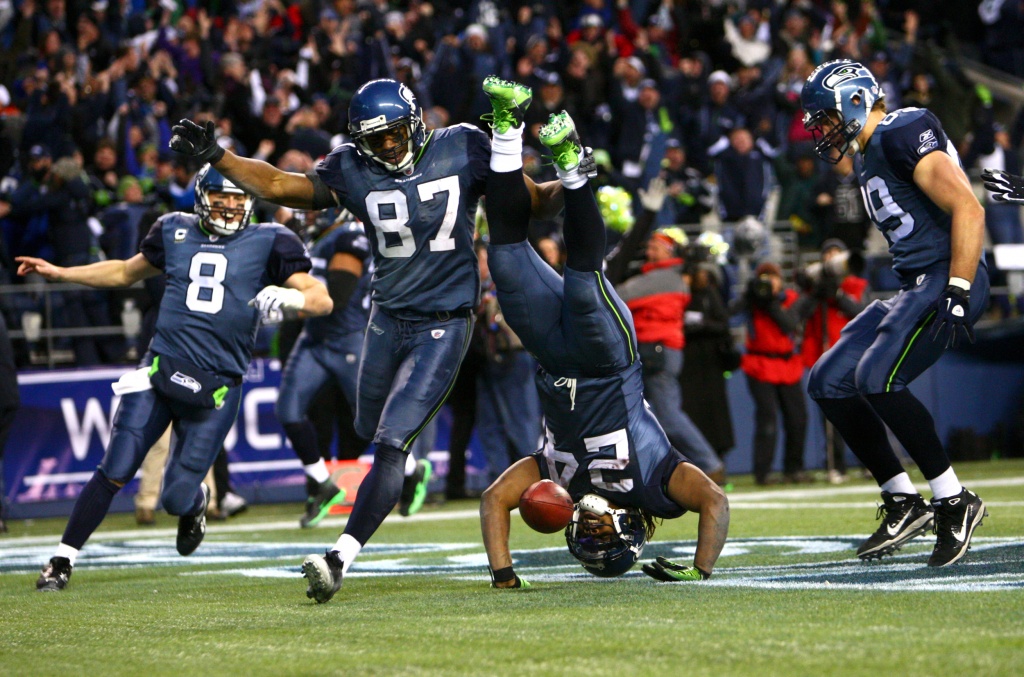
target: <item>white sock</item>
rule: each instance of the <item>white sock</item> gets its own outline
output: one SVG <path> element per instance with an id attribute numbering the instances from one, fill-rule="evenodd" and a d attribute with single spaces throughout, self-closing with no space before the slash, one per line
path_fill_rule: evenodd
<path id="1" fill-rule="evenodd" d="M 951 467 L 937 477 L 928 481 L 935 500 L 941 499 L 957 495 L 962 491 L 962 486 L 957 477 L 952 467 Z"/>
<path id="2" fill-rule="evenodd" d="M 521 169 L 523 165 L 522 156 L 523 146 L 522 135 L 526 125 L 522 125 L 517 128 L 511 128 L 503 135 L 495 131 L 492 136 L 490 166 L 491 170 L 500 173 L 507 173 Z"/>
<path id="3" fill-rule="evenodd" d="M 889 493 L 912 494 L 918 493 L 906 472 L 902 472 L 893 477 L 881 485 L 881 490 Z"/>
<path id="4" fill-rule="evenodd" d="M 406 477 L 412 476 L 416 471 L 417 464 L 417 460 L 411 453 L 407 455 L 405 466 L 404 475 Z"/>
<path id="5" fill-rule="evenodd" d="M 353 537 L 347 534 L 342 534 L 332 549 L 338 552 L 339 556 L 343 563 L 343 574 L 347 572 L 352 563 L 360 552 L 362 545 Z"/>
<path id="6" fill-rule="evenodd" d="M 79 550 L 63 543 L 59 544 L 54 556 L 67 558 L 74 567 L 76 560 Z"/>
<path id="7" fill-rule="evenodd" d="M 567 189 L 576 189 L 582 187 L 587 183 L 588 179 L 587 175 L 579 173 L 578 166 L 568 170 L 564 170 L 560 167 L 556 165 L 556 172 L 563 185 Z"/>
<path id="8" fill-rule="evenodd" d="M 315 463 L 303 466 L 306 475 L 315 481 L 320 485 L 329 479 L 330 475 L 327 469 L 325 461 L 321 458 Z"/>

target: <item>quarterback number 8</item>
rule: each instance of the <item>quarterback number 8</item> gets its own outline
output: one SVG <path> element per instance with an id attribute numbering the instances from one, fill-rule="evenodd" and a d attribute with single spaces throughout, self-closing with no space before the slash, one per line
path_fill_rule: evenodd
<path id="1" fill-rule="evenodd" d="M 186 306 L 192 311 L 210 314 L 217 314 L 223 307 L 225 292 L 222 282 L 226 279 L 227 258 L 224 254 L 215 252 L 199 252 L 191 260 L 189 271 L 189 277 L 191 281 L 186 292 Z"/>

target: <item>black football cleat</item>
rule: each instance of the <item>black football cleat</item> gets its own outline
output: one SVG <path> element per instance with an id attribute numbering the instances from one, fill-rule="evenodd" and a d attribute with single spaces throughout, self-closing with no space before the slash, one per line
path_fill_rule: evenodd
<path id="1" fill-rule="evenodd" d="M 891 493 L 882 491 L 883 504 L 879 506 L 876 519 L 883 519 L 877 531 L 860 545 L 857 551 L 857 557 L 863 560 L 880 559 L 885 555 L 891 555 L 909 540 L 923 533 L 933 526 L 934 514 L 933 509 L 920 494 L 911 494 Z"/>
<path id="2" fill-rule="evenodd" d="M 204 539 L 206 528 L 206 514 L 210 499 L 210 489 L 203 483 L 201 487 L 204 497 L 203 506 L 197 515 L 185 515 L 179 516 L 176 547 L 180 555 L 187 556 L 193 553 Z"/>
<path id="3" fill-rule="evenodd" d="M 975 528 L 981 525 L 983 519 L 987 514 L 984 502 L 974 493 L 963 487 L 961 492 L 954 496 L 931 501 L 935 512 L 934 531 L 936 535 L 936 544 L 928 563 L 929 567 L 939 567 L 954 564 L 967 554 Z"/>
<path id="4" fill-rule="evenodd" d="M 72 573 L 72 566 L 68 558 L 55 556 L 51 558 L 41 571 L 36 583 L 36 589 L 42 592 L 61 591 L 66 588 Z"/>
<path id="5" fill-rule="evenodd" d="M 337 551 L 329 550 L 324 556 L 316 555 L 310 555 L 306 557 L 302 565 L 302 573 L 308 582 L 306 596 L 321 604 L 328 602 L 341 587 L 343 575 L 343 564 Z"/>
<path id="6" fill-rule="evenodd" d="M 315 490 L 307 498 L 305 514 L 300 518 L 300 528 L 313 528 L 329 514 L 331 507 L 344 502 L 346 495 L 345 490 L 338 488 L 331 478 L 322 483 L 315 485 Z"/>

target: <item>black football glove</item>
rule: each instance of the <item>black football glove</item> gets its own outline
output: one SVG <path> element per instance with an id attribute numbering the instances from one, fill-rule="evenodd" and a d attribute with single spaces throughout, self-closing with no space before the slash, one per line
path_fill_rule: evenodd
<path id="1" fill-rule="evenodd" d="M 598 175 L 596 161 L 594 157 L 593 150 L 589 147 L 584 147 L 583 150 L 578 169 L 579 174 L 587 176 L 589 178 L 594 178 Z"/>
<path id="2" fill-rule="evenodd" d="M 171 127 L 173 135 L 169 143 L 170 148 L 180 153 L 194 157 L 203 163 L 216 164 L 223 156 L 225 151 L 216 143 L 214 131 L 215 126 L 213 121 L 207 121 L 204 128 L 188 119 L 181 119 L 178 124 Z"/>
<path id="3" fill-rule="evenodd" d="M 663 582 L 675 582 L 702 581 L 711 578 L 709 574 L 696 567 L 689 567 L 677 564 L 659 555 L 655 561 L 642 566 L 643 572 L 649 576 Z"/>
<path id="4" fill-rule="evenodd" d="M 986 189 L 992 193 L 993 199 L 997 201 L 1024 204 L 1024 177 L 1010 174 L 1001 170 L 989 169 L 984 169 L 981 175 Z"/>
<path id="5" fill-rule="evenodd" d="M 948 285 L 935 303 L 935 314 L 931 336 L 933 341 L 938 340 L 945 343 L 945 348 L 956 347 L 961 334 L 965 335 L 973 344 L 975 340 L 972 325 L 970 320 L 969 291 L 955 285 Z"/>

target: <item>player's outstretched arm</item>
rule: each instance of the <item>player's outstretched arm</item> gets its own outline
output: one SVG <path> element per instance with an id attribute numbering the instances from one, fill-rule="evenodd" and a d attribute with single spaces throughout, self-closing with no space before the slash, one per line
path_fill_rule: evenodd
<path id="1" fill-rule="evenodd" d="M 292 208 L 309 209 L 313 207 L 314 189 L 312 181 L 303 174 L 283 171 L 263 161 L 241 157 L 220 147 L 216 142 L 213 122 L 209 121 L 203 127 L 187 119 L 182 119 L 172 129 L 173 135 L 169 143 L 170 148 L 178 152 L 195 158 L 201 162 L 209 162 L 216 166 L 217 170 L 245 191 L 257 197 Z"/>
<path id="2" fill-rule="evenodd" d="M 18 274 L 23 276 L 33 273 L 39 274 L 49 281 L 56 282 L 71 282 L 98 288 L 106 288 L 127 287 L 143 279 L 159 274 L 160 270 L 150 264 L 142 254 L 138 254 L 127 260 L 108 260 L 81 266 L 65 267 L 57 266 L 40 258 L 25 256 L 15 257 L 19 265 Z"/>
<path id="3" fill-rule="evenodd" d="M 564 205 L 564 197 L 562 193 L 562 185 L 560 180 L 549 181 L 539 184 L 535 183 L 531 178 L 524 173 L 523 177 L 531 196 L 531 216 L 536 219 L 547 220 L 553 219 L 562 209 Z"/>
<path id="4" fill-rule="evenodd" d="M 529 486 L 542 479 L 534 457 L 528 457 L 519 460 L 505 471 L 484 493 L 481 500 L 480 511 L 482 535 L 492 574 L 504 571 L 511 571 L 513 563 L 509 547 L 510 519 L 510 512 L 518 506 L 521 495 Z M 500 582 L 496 580 L 492 585 L 497 588 L 518 587 L 517 582 L 523 580 L 514 575 L 509 580 Z"/>
<path id="5" fill-rule="evenodd" d="M 265 320 L 269 318 L 280 319 L 280 312 L 290 312 L 294 316 L 300 313 L 304 316 L 317 316 L 329 314 L 333 309 L 333 302 L 325 286 L 306 272 L 296 272 L 286 279 L 283 286 L 267 285 L 250 301 L 249 305 L 258 308 Z"/>
<path id="6" fill-rule="evenodd" d="M 685 509 L 699 514 L 697 544 L 694 560 L 694 566 L 707 574 L 711 573 L 726 541 L 730 517 L 730 512 L 728 500 L 723 491 L 698 468 L 690 463 L 680 463 L 673 472 L 668 483 L 667 494 L 672 500 Z"/>

